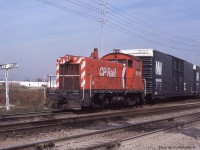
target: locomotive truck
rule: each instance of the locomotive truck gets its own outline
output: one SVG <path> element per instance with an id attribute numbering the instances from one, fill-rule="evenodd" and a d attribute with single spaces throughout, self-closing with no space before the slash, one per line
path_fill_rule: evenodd
<path id="1" fill-rule="evenodd" d="M 46 91 L 46 96 L 47 98 L 46 103 L 48 107 L 60 109 L 80 109 L 86 107 L 101 107 L 107 105 L 132 105 L 138 103 L 143 103 L 145 91 L 144 88 L 144 81 L 142 78 L 142 62 L 140 58 L 131 55 L 120 53 L 117 49 L 112 53 L 108 54 L 104 56 L 100 59 L 98 57 L 98 49 L 94 49 L 94 51 L 90 57 L 75 56 L 71 55 L 66 55 L 57 59 L 57 67 L 56 76 L 49 76 L 49 86 Z M 53 87 L 53 83 L 56 79 L 56 85 L 57 86 Z"/>

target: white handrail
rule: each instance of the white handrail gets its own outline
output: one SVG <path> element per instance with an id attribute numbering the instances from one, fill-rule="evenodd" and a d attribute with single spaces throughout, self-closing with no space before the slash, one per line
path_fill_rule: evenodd
<path id="1" fill-rule="evenodd" d="M 83 87 L 83 98 L 81 99 L 83 102 L 84 98 L 84 85 Z"/>
<path id="2" fill-rule="evenodd" d="M 91 95 L 92 83 L 92 79 L 93 75 L 91 75 L 90 78 L 90 98 L 92 94 Z"/>
<path id="3" fill-rule="evenodd" d="M 143 79 L 144 83 L 144 96 L 146 96 L 146 79 Z"/>

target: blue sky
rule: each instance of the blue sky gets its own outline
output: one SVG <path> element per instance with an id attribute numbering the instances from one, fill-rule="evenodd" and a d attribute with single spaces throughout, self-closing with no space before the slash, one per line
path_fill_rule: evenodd
<path id="1" fill-rule="evenodd" d="M 9 73 L 13 80 L 42 77 L 49 74 L 55 74 L 56 66 L 56 59 L 60 56 L 68 54 L 85 56 L 89 56 L 94 48 L 100 48 L 100 23 L 97 21 L 100 17 L 99 11 L 100 7 L 97 0 L 82 0 L 77 4 L 72 4 L 77 0 L 46 0 L 69 9 L 72 9 L 88 15 L 94 16 L 96 20 L 90 19 L 45 4 L 37 0 L 0 0 L 0 53 L 0 64 L 15 62 L 19 63 L 20 68 L 12 70 Z M 194 56 L 194 63 L 200 66 L 200 53 L 199 49 L 200 45 L 200 0 L 133 0 L 103 0 L 107 3 L 105 6 L 105 19 L 107 20 L 104 25 L 103 48 L 102 55 L 112 51 L 115 48 L 121 49 L 136 48 L 153 48 L 166 53 L 185 59 L 191 63 Z M 87 9 L 78 5 L 83 3 L 86 3 Z M 0 80 L 4 75 L 4 71 L 0 70 Z M 197 49 L 198 51 L 192 53 L 191 49 Z M 165 34 L 161 34 L 164 30 Z"/>

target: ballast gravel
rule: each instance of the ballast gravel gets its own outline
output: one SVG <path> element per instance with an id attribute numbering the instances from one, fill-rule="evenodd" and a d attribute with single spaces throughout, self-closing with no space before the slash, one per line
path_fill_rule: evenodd
<path id="1" fill-rule="evenodd" d="M 97 124 L 91 124 L 85 127 L 75 128 L 71 127 L 64 130 L 60 130 L 52 132 L 47 133 L 33 134 L 29 136 L 10 138 L 5 139 L 1 139 L 0 146 L 0 148 L 4 148 L 18 145 L 31 143 L 49 140 L 64 137 L 97 131 L 99 130 L 112 128 L 120 125 L 129 124 L 133 124 L 162 119 L 169 117 L 171 117 L 189 114 L 200 112 L 200 109 L 193 109 L 195 110 L 190 110 L 179 112 L 175 112 L 164 114 L 154 115 L 150 116 L 138 117 L 133 118 L 129 117 L 125 119 L 117 121 L 118 120 L 111 122 L 100 122 Z M 199 136 L 196 136 L 196 138 L 186 135 L 186 130 L 184 135 L 183 132 L 179 131 L 178 133 L 177 131 L 175 132 L 164 133 L 163 136 L 161 135 L 147 139 L 144 139 L 140 141 L 135 142 L 135 144 L 132 144 L 124 145 L 123 149 L 160 149 L 160 150 L 164 149 L 168 150 L 169 149 L 190 149 L 195 148 L 200 149 L 198 142 L 200 143 L 199 138 Z M 200 131 L 200 125 L 198 125 L 195 129 L 196 133 Z M 187 130 L 188 134 L 191 135 L 195 132 L 191 130 Z M 180 147 L 181 145 L 186 146 L 190 146 L 188 147 Z M 76 148 L 76 142 L 73 147 Z M 98 138 L 97 141 L 98 143 Z M 146 142 L 149 141 L 151 142 Z M 123 146 L 122 144 L 121 147 Z"/>
<path id="2" fill-rule="evenodd" d="M 135 140 L 131 140 L 127 142 L 125 142 L 116 149 L 121 150 L 200 150 L 200 122 L 199 122 L 192 125 L 185 127 L 177 129 L 167 131 L 157 134 L 145 137 L 139 138 Z"/>

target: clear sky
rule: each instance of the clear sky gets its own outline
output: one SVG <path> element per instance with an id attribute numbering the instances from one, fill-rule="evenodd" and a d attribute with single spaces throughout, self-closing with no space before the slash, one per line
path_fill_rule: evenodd
<path id="1" fill-rule="evenodd" d="M 20 68 L 9 71 L 9 75 L 12 76 L 12 80 L 41 78 L 45 75 L 51 74 L 55 74 L 56 68 L 56 59 L 60 56 L 68 54 L 85 56 L 89 56 L 94 48 L 100 48 L 100 18 L 101 6 L 98 0 L 9 0 L 0 0 L 0 64 L 18 62 Z M 200 66 L 200 1 L 198 0 L 104 0 L 105 20 L 104 26 L 103 45 L 102 55 L 112 51 L 115 48 L 121 49 L 138 48 L 152 48 L 173 55 L 191 62 L 193 61 Z M 4 71 L 0 70 L 0 81 L 4 76 Z M 196 50 L 194 53 L 192 50 Z"/>

